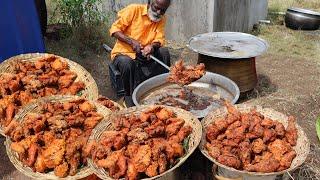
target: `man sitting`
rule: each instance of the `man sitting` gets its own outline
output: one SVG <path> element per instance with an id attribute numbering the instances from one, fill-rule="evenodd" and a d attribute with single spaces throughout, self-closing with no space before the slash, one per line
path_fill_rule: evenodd
<path id="1" fill-rule="evenodd" d="M 110 35 L 118 39 L 112 51 L 111 56 L 114 65 L 120 72 L 126 94 L 126 96 L 131 96 L 135 87 L 143 81 L 151 77 L 167 72 L 167 70 L 148 57 L 152 54 L 170 67 L 170 55 L 168 49 L 163 47 L 165 39 L 165 28 L 166 18 L 164 15 L 170 4 L 170 0 L 149 0 L 147 4 L 134 4 L 130 5 L 118 12 L 118 19 L 113 24 L 110 30 Z"/>

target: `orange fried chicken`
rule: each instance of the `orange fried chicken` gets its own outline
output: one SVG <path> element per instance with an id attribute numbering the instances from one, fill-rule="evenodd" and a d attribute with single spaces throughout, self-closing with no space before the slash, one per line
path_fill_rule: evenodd
<path id="1" fill-rule="evenodd" d="M 185 85 L 189 84 L 201 78 L 205 73 L 205 67 L 202 63 L 196 66 L 184 66 L 183 61 L 184 60 L 179 60 L 179 61 L 175 63 L 175 65 L 171 68 L 169 78 L 168 76 L 168 81 L 182 86 Z"/>
<path id="2" fill-rule="evenodd" d="M 286 130 L 285 135 L 287 142 L 288 142 L 293 146 L 295 146 L 297 142 L 298 133 L 297 129 L 295 125 L 295 121 L 294 117 L 290 116 L 288 119 L 288 125 Z"/>

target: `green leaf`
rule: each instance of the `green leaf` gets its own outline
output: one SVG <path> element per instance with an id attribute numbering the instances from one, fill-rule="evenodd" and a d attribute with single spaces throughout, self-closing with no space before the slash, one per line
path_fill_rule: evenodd
<path id="1" fill-rule="evenodd" d="M 319 117 L 316 122 L 316 129 L 319 140 L 320 140 L 320 117 Z"/>
<path id="2" fill-rule="evenodd" d="M 183 143 L 183 147 L 185 152 L 188 152 L 189 148 L 189 144 L 190 136 L 188 136 L 188 137 L 184 139 Z"/>

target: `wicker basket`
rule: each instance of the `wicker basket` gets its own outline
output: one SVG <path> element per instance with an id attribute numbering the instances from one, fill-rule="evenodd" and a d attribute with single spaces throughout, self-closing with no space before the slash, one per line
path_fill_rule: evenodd
<path id="1" fill-rule="evenodd" d="M 93 170 L 87 165 L 86 167 L 81 168 L 79 172 L 75 175 L 73 176 L 69 176 L 65 178 L 60 178 L 56 176 L 55 176 L 53 172 L 47 173 L 43 173 L 33 172 L 33 170 L 29 167 L 24 166 L 20 160 L 19 161 L 18 155 L 17 153 L 11 150 L 10 146 L 12 142 L 9 137 L 7 137 L 5 142 L 6 150 L 8 156 L 10 160 L 13 164 L 19 171 L 25 175 L 35 179 L 64 179 L 71 180 L 80 179 L 88 176 L 92 174 L 93 174 Z M 35 113 L 39 112 L 41 105 L 42 104 L 48 102 L 67 102 L 67 101 L 79 99 L 79 97 L 75 96 L 52 96 L 50 97 L 42 98 L 37 100 L 34 104 L 29 105 L 22 109 L 14 118 L 18 121 L 22 121 L 27 114 L 30 113 Z M 111 111 L 105 107 L 93 101 L 88 101 L 95 105 L 96 108 L 98 113 L 102 114 L 105 118 L 101 121 L 105 123 L 110 115 L 111 115 Z"/>
<path id="2" fill-rule="evenodd" d="M 301 127 L 297 124 L 296 126 L 298 130 L 298 137 L 297 144 L 294 148 L 297 153 L 296 157 L 293 161 L 290 168 L 283 171 L 278 172 L 268 173 L 250 172 L 237 170 L 233 168 L 225 166 L 217 161 L 209 155 L 205 147 L 206 141 L 206 127 L 216 120 L 223 117 L 228 113 L 226 107 L 224 107 L 211 112 L 202 120 L 203 132 L 201 142 L 199 147 L 202 153 L 210 160 L 214 163 L 219 166 L 219 169 L 222 169 L 225 175 L 232 176 L 227 178 L 236 178 L 240 177 L 244 179 L 274 179 L 278 175 L 284 174 L 287 172 L 292 171 L 299 167 L 306 159 L 309 153 L 310 149 L 310 143 L 306 135 L 303 131 Z M 256 108 L 258 113 L 259 112 L 267 117 L 280 122 L 286 127 L 288 124 L 288 117 L 281 113 L 269 108 L 263 108 L 260 106 L 240 105 L 236 105 L 237 109 L 241 112 L 249 112 L 252 108 Z"/>
<path id="3" fill-rule="evenodd" d="M 75 81 L 80 81 L 84 82 L 86 86 L 84 90 L 81 93 L 81 97 L 83 97 L 89 100 L 96 100 L 98 97 L 98 87 L 95 81 L 89 72 L 84 68 L 80 65 L 75 62 L 65 58 L 58 56 L 56 56 L 61 58 L 68 63 L 70 70 L 76 73 L 77 77 Z M 0 64 L 0 73 L 12 73 L 14 69 L 12 65 L 18 62 L 26 61 L 30 61 L 34 62 L 42 58 L 47 56 L 51 56 L 53 54 L 41 53 L 31 53 L 29 54 L 23 54 L 9 58 Z"/>
<path id="4" fill-rule="evenodd" d="M 185 125 L 189 125 L 193 128 L 193 132 L 190 134 L 190 138 L 187 152 L 184 157 L 180 158 L 179 162 L 175 166 L 163 173 L 157 176 L 150 178 L 145 178 L 149 180 L 154 179 L 171 179 L 170 177 L 173 173 L 173 171 L 183 164 L 191 154 L 192 154 L 199 144 L 201 139 L 202 129 L 201 124 L 197 118 L 189 112 L 178 108 L 171 107 L 165 106 L 160 107 L 165 107 L 171 110 L 176 114 L 178 118 L 181 118 L 185 120 Z M 140 106 L 138 107 L 134 107 L 122 110 L 115 113 L 110 116 L 110 121 L 104 121 L 97 126 L 93 131 L 89 139 L 92 140 L 99 140 L 104 131 L 113 129 L 112 120 L 120 116 L 125 115 L 135 114 L 137 115 L 146 110 L 156 106 Z M 92 159 L 88 160 L 90 166 L 94 171 L 97 176 L 102 179 L 114 179 L 109 176 L 107 171 L 102 168 L 100 168 L 94 163 Z"/>
<path id="5" fill-rule="evenodd" d="M 95 100 L 97 99 L 99 94 L 97 85 L 95 81 L 89 72 L 84 68 L 78 64 L 68 59 L 61 57 L 62 59 L 68 63 L 70 70 L 76 73 L 77 77 L 75 81 L 80 81 L 84 82 L 86 86 L 84 90 L 80 92 L 81 96 L 89 100 Z M 12 57 L 6 60 L 0 64 L 0 74 L 3 73 L 12 73 L 14 69 L 13 68 L 13 64 L 24 61 L 30 61 L 34 62 L 40 59 L 41 58 L 52 55 L 53 54 L 39 53 L 31 53 L 29 54 L 24 54 Z M 4 136 L 3 127 L 0 126 L 0 134 Z M 30 101 L 33 102 L 35 101 Z"/>

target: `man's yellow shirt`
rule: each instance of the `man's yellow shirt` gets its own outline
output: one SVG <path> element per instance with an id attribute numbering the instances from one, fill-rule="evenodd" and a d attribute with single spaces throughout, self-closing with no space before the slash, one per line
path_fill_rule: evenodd
<path id="1" fill-rule="evenodd" d="M 148 12 L 147 5 L 141 4 L 132 4 L 118 12 L 118 19 L 115 21 L 110 29 L 110 34 L 111 36 L 116 32 L 120 31 L 129 37 L 134 39 L 140 42 L 144 46 L 148 45 L 155 42 L 159 42 L 163 47 L 165 39 L 165 26 L 166 18 L 164 17 L 158 22 L 152 22 L 148 16 Z M 111 55 L 111 59 L 114 59 L 115 56 L 119 54 L 127 55 L 133 59 L 136 59 L 136 54 L 130 45 L 129 45 L 124 42 L 117 40 L 117 41 L 112 51 Z"/>

